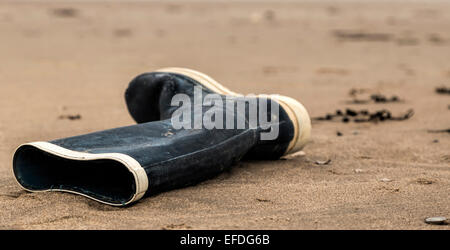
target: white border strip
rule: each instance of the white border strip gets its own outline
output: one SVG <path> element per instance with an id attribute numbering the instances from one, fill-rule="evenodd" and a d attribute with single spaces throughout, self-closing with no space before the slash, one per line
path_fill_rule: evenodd
<path id="1" fill-rule="evenodd" d="M 82 193 L 70 190 L 62 189 L 33 190 L 28 189 L 21 185 L 14 174 L 16 180 L 21 187 L 26 190 L 32 192 L 38 192 L 59 191 L 72 193 L 84 196 L 86 197 L 102 203 L 114 206 L 122 206 L 127 205 L 140 199 L 143 197 L 148 188 L 148 178 L 146 172 L 136 160 L 127 155 L 119 153 L 104 153 L 96 154 L 81 152 L 70 150 L 48 142 L 39 141 L 37 142 L 26 143 L 19 146 L 16 150 L 23 146 L 31 146 L 56 156 L 72 160 L 86 161 L 104 159 L 114 160 L 124 165 L 134 176 L 136 187 L 136 192 L 130 200 L 123 204 L 111 203 L 103 201 Z"/>

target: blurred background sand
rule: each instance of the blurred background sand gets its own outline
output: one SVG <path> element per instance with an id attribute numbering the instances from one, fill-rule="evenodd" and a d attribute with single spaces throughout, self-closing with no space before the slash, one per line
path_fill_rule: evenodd
<path id="1" fill-rule="evenodd" d="M 435 86 L 450 86 L 450 2 L 438 1 L 375 2 L 371 1 L 347 2 L 264 1 L 203 2 L 185 1 L 156 2 L 142 1 L 0 1 L 0 228 L 5 229 L 449 229 L 449 226 L 429 226 L 422 219 L 432 216 L 450 216 L 450 135 L 445 133 L 428 133 L 427 129 L 446 129 L 450 127 L 450 96 L 435 94 Z M 409 120 L 369 123 L 314 122 L 312 141 L 304 150 L 305 155 L 269 162 L 244 162 L 217 178 L 192 187 L 173 191 L 147 198 L 128 208 L 113 208 L 75 195 L 60 193 L 28 193 L 21 190 L 14 180 L 11 169 L 13 151 L 21 143 L 39 140 L 48 140 L 133 124 L 127 112 L 123 96 L 127 84 L 135 75 L 168 66 L 188 67 L 207 73 L 231 89 L 243 93 L 277 93 L 294 97 L 303 103 L 314 118 L 344 108 L 376 110 L 386 108 L 397 114 L 413 108 L 416 114 Z M 346 103 L 352 88 L 363 89 L 368 92 L 399 96 L 404 101 L 399 103 L 354 105 Z M 330 165 L 317 165 L 313 161 L 331 159 Z M 79 114 L 81 119 L 64 119 Z"/>

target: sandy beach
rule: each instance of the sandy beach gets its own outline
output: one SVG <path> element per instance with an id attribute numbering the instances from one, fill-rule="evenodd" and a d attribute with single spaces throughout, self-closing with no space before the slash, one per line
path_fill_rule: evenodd
<path id="1" fill-rule="evenodd" d="M 435 87 L 450 85 L 450 2 L 398 2 L 394 3 L 356 2 L 281 2 L 168 2 L 28 2 L 0 1 L 0 201 L 0 229 L 450 229 L 449 225 L 437 226 L 424 223 L 425 218 L 435 216 L 450 217 L 450 134 L 428 132 L 450 128 L 450 95 L 436 93 Z M 303 149 L 304 153 L 286 157 L 277 161 L 241 162 L 229 172 L 194 186 L 145 198 L 130 207 L 120 208 L 104 205 L 77 195 L 62 193 L 29 193 L 21 190 L 12 173 L 12 157 L 17 145 L 32 141 L 45 141 L 134 124 L 127 111 L 123 95 L 130 80 L 136 75 L 169 66 L 185 67 L 204 72 L 231 89 L 240 93 L 269 94 L 277 93 L 293 97 L 303 103 L 313 118 L 346 109 L 375 111 L 385 109 L 398 116 L 413 108 L 415 115 L 404 121 L 363 122 L 313 121 L 312 142 Z M 366 100 L 372 94 L 397 97 L 401 101 L 352 103 L 355 97 Z M 332 160 L 323 166 L 315 163 Z"/>

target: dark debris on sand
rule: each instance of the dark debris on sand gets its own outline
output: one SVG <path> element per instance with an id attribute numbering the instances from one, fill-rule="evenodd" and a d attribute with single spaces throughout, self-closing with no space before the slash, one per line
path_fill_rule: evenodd
<path id="1" fill-rule="evenodd" d="M 382 94 L 377 93 L 371 94 L 368 96 L 367 92 L 371 92 L 369 90 L 365 89 L 358 89 L 352 88 L 349 92 L 349 94 L 352 99 L 352 100 L 347 102 L 347 103 L 352 104 L 357 104 L 378 103 L 391 103 L 402 102 L 402 101 L 397 95 L 393 95 L 390 97 L 388 97 Z M 360 95 L 364 95 L 365 97 L 369 97 L 365 99 L 361 99 Z"/>
<path id="2" fill-rule="evenodd" d="M 398 96 L 394 95 L 390 97 L 387 97 L 381 94 L 372 94 L 369 99 L 361 99 L 355 98 L 352 100 L 347 102 L 347 103 L 352 104 L 365 104 L 373 102 L 374 103 L 390 103 L 401 102 L 401 101 Z"/>
<path id="3" fill-rule="evenodd" d="M 438 87 L 435 89 L 436 93 L 441 94 L 450 94 L 450 87 Z"/>
<path id="4" fill-rule="evenodd" d="M 343 41 L 369 41 L 384 42 L 389 41 L 394 37 L 390 34 L 384 33 L 371 33 L 362 31 L 346 30 L 335 30 L 334 32 L 333 30 L 333 35 L 337 38 Z"/>
<path id="5" fill-rule="evenodd" d="M 313 118 L 313 120 L 324 121 L 339 121 L 347 123 L 352 121 L 356 123 L 367 122 L 379 122 L 391 120 L 398 121 L 406 120 L 412 117 L 415 112 L 411 109 L 403 114 L 398 116 L 393 116 L 389 110 L 384 109 L 372 112 L 370 112 L 367 110 L 359 110 L 347 109 L 344 111 L 338 110 L 334 113 L 329 113 L 324 116 L 318 117 Z"/>
<path id="6" fill-rule="evenodd" d="M 80 120 L 82 118 L 80 114 L 75 114 L 77 115 L 60 115 L 58 118 L 62 120 L 62 119 L 75 120 Z"/>
<path id="7" fill-rule="evenodd" d="M 450 133 L 450 128 L 446 129 L 434 130 L 428 130 L 429 133 Z"/>
<path id="8" fill-rule="evenodd" d="M 64 7 L 66 8 L 56 8 L 51 11 L 54 16 L 65 18 L 71 18 L 76 17 L 79 13 L 77 9 L 69 7 Z"/>

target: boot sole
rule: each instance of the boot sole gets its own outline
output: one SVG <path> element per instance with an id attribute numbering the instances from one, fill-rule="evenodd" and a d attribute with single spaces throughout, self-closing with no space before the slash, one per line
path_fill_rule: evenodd
<path id="1" fill-rule="evenodd" d="M 294 137 L 291 141 L 284 155 L 294 153 L 301 150 L 309 141 L 311 132 L 311 122 L 310 117 L 307 111 L 301 103 L 294 99 L 286 96 L 278 95 L 269 95 L 268 97 L 277 101 L 283 108 L 286 111 L 294 126 Z M 209 76 L 200 72 L 190 69 L 184 68 L 170 67 L 157 70 L 156 72 L 174 73 L 184 75 L 199 82 L 204 87 L 218 94 L 236 96 L 240 96 L 242 95 L 230 90 Z"/>

